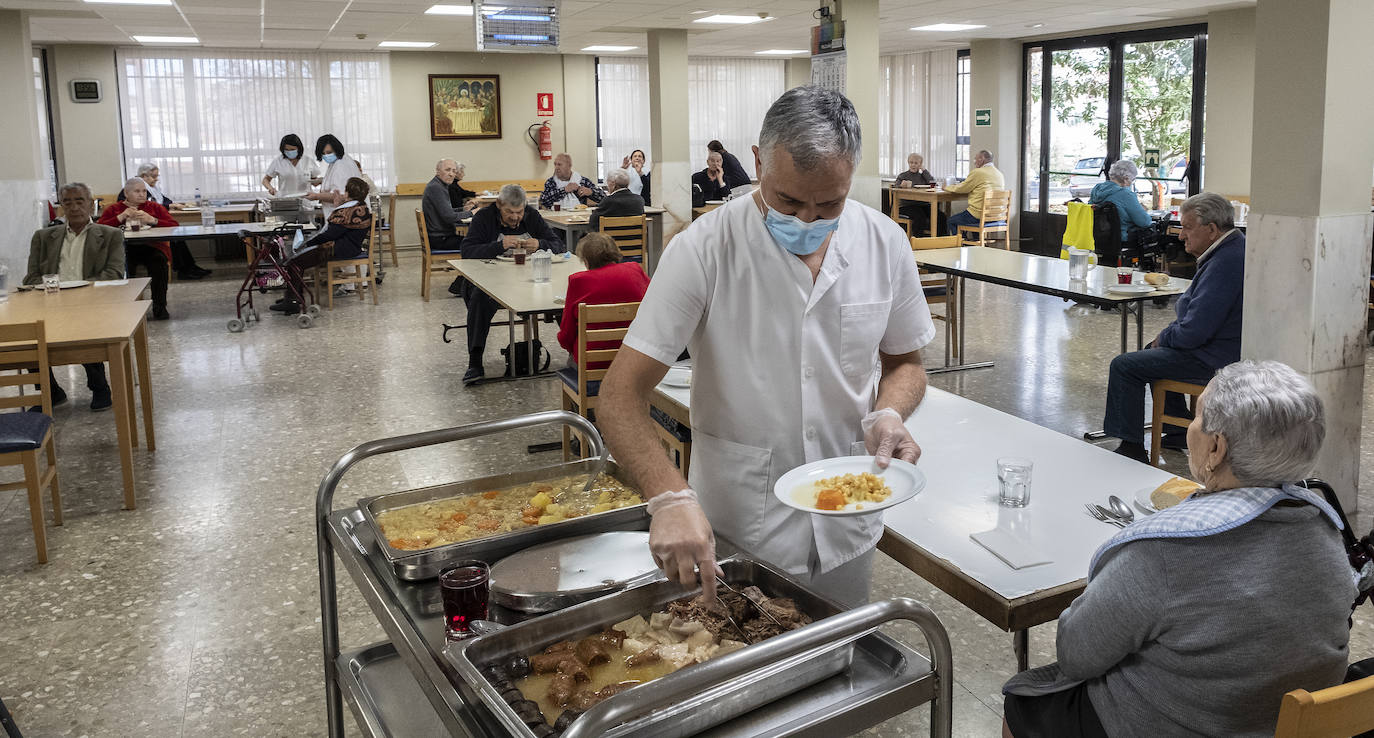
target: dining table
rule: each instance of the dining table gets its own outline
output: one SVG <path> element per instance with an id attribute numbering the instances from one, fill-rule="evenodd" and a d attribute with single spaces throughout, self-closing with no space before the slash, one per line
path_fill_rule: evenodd
<path id="1" fill-rule="evenodd" d="M 591 209 L 579 210 L 540 210 L 539 213 L 549 226 L 563 233 L 564 241 L 570 253 L 575 253 L 576 244 L 580 237 L 591 230 L 590 221 Z M 660 207 L 648 206 L 644 208 L 645 222 L 645 235 L 643 264 L 647 273 L 652 274 L 658 256 L 662 251 L 661 234 L 661 221 L 666 210 Z"/>
<path id="2" fill-rule="evenodd" d="M 202 221 L 202 212 L 205 207 L 213 210 L 216 224 L 235 223 L 246 223 L 252 221 L 257 205 L 253 203 L 234 203 L 236 204 L 191 206 L 181 207 L 175 205 L 167 209 L 173 218 L 183 225 L 200 225 Z"/>
<path id="3" fill-rule="evenodd" d="M 475 287 L 488 295 L 511 314 L 512 320 L 507 322 L 513 359 L 515 355 L 515 323 L 520 322 L 523 327 L 523 338 L 526 343 L 539 336 L 539 316 L 562 310 L 570 275 L 586 270 L 581 261 L 569 254 L 567 259 L 562 255 L 555 256 L 552 263 L 550 282 L 537 282 L 533 281 L 533 265 L 527 257 L 524 264 L 517 265 L 509 256 L 484 259 L 450 259 L 447 263 Z M 535 352 L 529 351 L 530 377 L 551 376 L 552 372 L 538 372 Z"/>
<path id="4" fill-rule="evenodd" d="M 908 201 L 928 203 L 930 214 L 929 224 L 932 231 L 931 235 L 940 235 L 933 232 L 938 226 L 938 211 L 943 208 L 948 218 L 953 202 L 966 199 L 969 194 L 950 192 L 938 187 L 934 188 L 924 187 L 900 187 L 890 186 L 883 188 L 888 195 L 890 206 L 889 216 L 895 221 L 899 219 L 901 202 Z"/>

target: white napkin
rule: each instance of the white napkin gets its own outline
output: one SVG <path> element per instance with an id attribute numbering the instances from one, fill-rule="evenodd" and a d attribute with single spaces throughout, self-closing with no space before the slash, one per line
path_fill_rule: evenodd
<path id="1" fill-rule="evenodd" d="M 98 280 L 93 282 L 93 286 L 97 287 L 108 286 L 123 286 L 129 283 L 128 279 L 120 279 L 118 280 Z"/>
<path id="2" fill-rule="evenodd" d="M 1052 563 L 1051 559 L 1022 537 L 1005 529 L 996 528 L 987 531 L 971 534 L 970 538 L 991 552 L 1014 570 L 1043 564 Z"/>

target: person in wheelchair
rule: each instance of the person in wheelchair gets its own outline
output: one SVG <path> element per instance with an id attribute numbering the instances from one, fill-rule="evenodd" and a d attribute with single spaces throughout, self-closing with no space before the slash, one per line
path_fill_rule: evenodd
<path id="1" fill-rule="evenodd" d="M 1099 206 L 1110 203 L 1115 209 L 1119 225 L 1119 244 L 1126 254 L 1137 257 L 1143 256 L 1145 251 L 1144 244 L 1153 240 L 1152 231 L 1154 224 L 1133 190 L 1133 184 L 1139 171 L 1133 162 L 1123 159 L 1113 163 L 1108 172 L 1109 179 L 1096 185 L 1090 193 L 1089 204 Z M 1109 257 L 1104 263 L 1110 265 L 1117 262 Z"/>

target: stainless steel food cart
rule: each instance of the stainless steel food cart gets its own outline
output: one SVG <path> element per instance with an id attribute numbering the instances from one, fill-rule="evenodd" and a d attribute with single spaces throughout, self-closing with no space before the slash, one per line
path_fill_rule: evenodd
<path id="1" fill-rule="evenodd" d="M 583 417 L 559 410 L 372 441 L 355 447 L 340 458 L 319 485 L 316 508 L 327 718 L 331 738 L 343 737 L 343 704 L 347 704 L 368 738 L 447 735 L 480 738 L 512 735 L 512 731 L 481 697 L 480 688 L 445 652 L 444 626 L 436 582 L 402 578 L 409 569 L 397 565 L 359 507 L 334 510 L 334 493 L 347 470 L 368 457 L 544 424 L 568 424 L 586 437 L 596 459 L 545 468 L 551 478 L 589 467 L 598 472 L 610 462 L 597 430 Z M 748 647 L 721 659 L 684 670 L 603 702 L 574 724 L 578 735 L 592 735 L 628 721 L 646 705 L 666 705 L 695 697 L 712 685 L 765 671 L 839 640 L 853 643 L 853 655 L 844 671 L 698 734 L 714 736 L 828 736 L 854 733 L 927 702 L 931 703 L 931 734 L 950 736 L 952 699 L 952 659 L 947 634 L 933 613 L 917 602 L 900 598 L 864 606 L 821 621 L 822 628 L 807 627 Z M 387 641 L 340 651 L 335 555 L 351 577 L 386 633 Z M 927 638 L 932 656 L 928 658 L 875 630 L 881 623 L 903 618 L 916 624 Z M 634 518 L 606 516 L 606 529 L 648 529 L 647 514 Z M 592 516 L 564 529 L 563 536 L 584 534 Z M 469 546 L 460 555 L 497 558 L 491 551 Z M 510 623 L 528 616 L 493 611 L 493 619 Z M 511 479 L 504 475 L 477 481 L 483 483 Z"/>

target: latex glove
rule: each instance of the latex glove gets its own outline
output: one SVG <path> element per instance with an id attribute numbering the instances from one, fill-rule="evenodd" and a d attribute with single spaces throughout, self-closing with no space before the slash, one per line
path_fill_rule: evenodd
<path id="1" fill-rule="evenodd" d="M 696 493 L 689 488 L 676 492 L 663 493 L 648 500 L 648 511 L 651 515 L 650 534 L 650 548 L 655 561 L 670 579 L 689 587 L 695 580 L 697 571 L 700 572 L 705 599 L 709 602 L 715 600 L 715 578 L 724 575 L 715 562 L 715 549 L 714 536 L 709 522 L 697 501 Z"/>
<path id="2" fill-rule="evenodd" d="M 915 464 L 920 456 L 921 450 L 905 426 L 900 414 L 891 408 L 884 408 L 869 413 L 861 420 L 861 427 L 864 433 L 864 440 L 866 449 L 875 456 L 875 461 L 880 468 L 886 468 L 894 457 Z"/>

